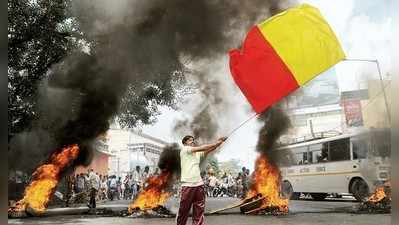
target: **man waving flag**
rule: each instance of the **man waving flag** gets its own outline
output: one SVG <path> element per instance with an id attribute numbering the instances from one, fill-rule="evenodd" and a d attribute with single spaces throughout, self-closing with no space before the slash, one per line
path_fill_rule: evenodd
<path id="1" fill-rule="evenodd" d="M 236 83 L 244 94 L 256 112 L 261 113 L 270 106 L 318 75 L 333 66 L 346 57 L 334 33 L 328 24 L 321 15 L 318 9 L 307 4 L 303 4 L 278 14 L 255 26 L 249 31 L 245 40 L 240 50 L 236 49 L 230 51 L 230 67 L 231 73 Z"/>

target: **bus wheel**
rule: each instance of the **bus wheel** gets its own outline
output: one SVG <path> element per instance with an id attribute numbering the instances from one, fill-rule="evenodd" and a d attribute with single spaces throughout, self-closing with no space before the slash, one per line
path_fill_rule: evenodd
<path id="1" fill-rule="evenodd" d="M 314 200 L 319 201 L 324 200 L 327 196 L 329 194 L 325 193 L 310 193 L 311 196 Z"/>
<path id="2" fill-rule="evenodd" d="M 284 181 L 282 185 L 282 196 L 285 198 L 295 200 L 299 199 L 300 193 L 294 192 L 293 193 L 293 189 L 291 183 L 288 181 Z"/>
<path id="3" fill-rule="evenodd" d="M 369 188 L 367 184 L 363 179 L 357 178 L 351 184 L 350 188 L 351 192 L 356 199 L 356 200 L 361 201 L 362 201 L 366 200 L 369 195 Z"/>

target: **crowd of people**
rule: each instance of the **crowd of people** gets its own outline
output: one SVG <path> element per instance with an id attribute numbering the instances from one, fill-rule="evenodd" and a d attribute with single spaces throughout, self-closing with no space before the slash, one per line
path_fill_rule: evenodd
<path id="1" fill-rule="evenodd" d="M 141 189 L 145 187 L 147 178 L 150 176 L 159 174 L 159 170 L 155 168 L 155 171 L 151 172 L 149 166 L 145 166 L 143 170 L 140 166 L 136 166 L 135 170 L 123 177 L 118 177 L 115 175 L 104 175 L 96 173 L 93 169 L 88 170 L 88 172 L 77 174 L 68 178 L 68 197 L 78 203 L 78 202 L 82 203 L 88 200 L 88 206 L 91 208 L 95 208 L 95 200 L 118 200 L 122 199 L 127 200 L 131 200 L 135 198 Z M 211 168 L 201 173 L 206 187 L 206 193 L 208 197 L 231 197 L 244 198 L 249 186 L 249 179 L 250 173 L 249 169 L 243 167 L 239 173 L 235 175 L 228 172 L 219 172 L 217 175 Z M 179 185 L 175 184 L 175 194 L 178 195 Z"/>
<path id="2" fill-rule="evenodd" d="M 212 169 L 209 169 L 208 172 L 202 172 L 202 176 L 206 186 L 207 191 L 206 192 L 208 197 L 231 197 L 244 198 L 248 190 L 249 186 L 249 180 L 250 173 L 249 169 L 243 167 L 239 173 L 235 176 L 230 173 L 226 172 L 218 173 L 222 175 L 217 176 Z"/>
<path id="3" fill-rule="evenodd" d="M 146 181 L 149 176 L 159 174 L 157 169 L 151 173 L 149 166 L 145 166 L 143 171 L 140 166 L 136 166 L 135 170 L 122 178 L 115 175 L 104 175 L 96 173 L 93 169 L 89 169 L 87 173 L 83 173 L 77 174 L 68 178 L 68 192 L 69 198 L 73 198 L 75 202 L 82 202 L 89 198 L 88 205 L 91 208 L 95 208 L 95 200 L 107 200 L 134 199 L 142 188 L 146 185 Z"/>

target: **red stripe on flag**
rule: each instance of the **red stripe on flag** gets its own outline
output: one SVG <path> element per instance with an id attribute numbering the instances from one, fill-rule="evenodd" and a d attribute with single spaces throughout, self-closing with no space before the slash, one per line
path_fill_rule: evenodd
<path id="1" fill-rule="evenodd" d="M 280 100 L 280 99 L 299 87 L 299 85 L 290 71 L 269 43 L 264 37 L 256 25 L 248 33 L 241 50 L 234 49 L 229 52 L 230 58 L 230 71 L 236 83 L 244 94 L 256 112 L 260 113 L 273 104 Z"/>

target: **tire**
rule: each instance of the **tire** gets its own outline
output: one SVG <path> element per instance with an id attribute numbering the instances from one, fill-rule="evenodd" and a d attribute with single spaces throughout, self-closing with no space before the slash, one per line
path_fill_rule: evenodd
<path id="1" fill-rule="evenodd" d="M 311 197 L 315 200 L 317 201 L 321 201 L 325 199 L 326 198 L 328 194 L 326 193 L 310 193 Z"/>
<path id="2" fill-rule="evenodd" d="M 358 178 L 354 180 L 351 182 L 350 189 L 350 191 L 357 201 L 365 201 L 368 197 L 370 194 L 369 188 L 368 185 L 363 179 Z"/>
<path id="3" fill-rule="evenodd" d="M 212 193 L 212 197 L 216 198 L 217 196 L 218 198 L 219 193 L 220 193 L 218 188 L 214 188 Z"/>
<path id="4" fill-rule="evenodd" d="M 282 185 L 282 190 L 281 192 L 283 197 L 286 198 L 293 200 L 298 200 L 300 196 L 300 193 L 296 192 L 293 191 L 293 188 L 290 182 L 288 181 L 284 181 Z"/>

